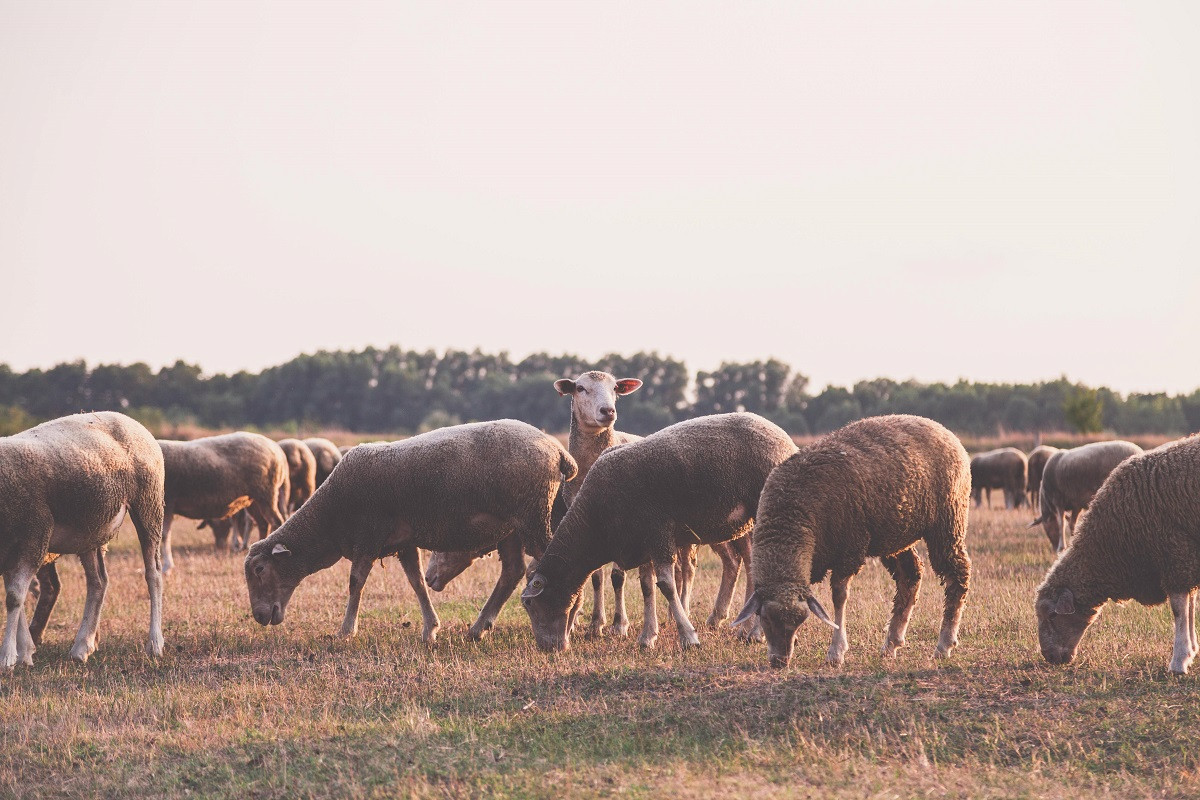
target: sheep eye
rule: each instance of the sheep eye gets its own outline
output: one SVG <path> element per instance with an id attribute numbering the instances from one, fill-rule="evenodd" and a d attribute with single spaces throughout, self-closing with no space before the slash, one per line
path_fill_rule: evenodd
<path id="1" fill-rule="evenodd" d="M 254 570 L 255 574 L 256 575 L 260 575 L 264 572 L 264 568 L 262 564 L 256 566 Z"/>
<path id="2" fill-rule="evenodd" d="M 580 386 L 576 389 L 577 393 L 582 393 L 580 394 L 586 393 L 586 389 L 584 387 Z"/>

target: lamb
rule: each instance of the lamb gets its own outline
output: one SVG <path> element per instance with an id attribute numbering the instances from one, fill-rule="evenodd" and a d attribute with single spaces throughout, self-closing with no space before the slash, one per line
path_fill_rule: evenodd
<path id="1" fill-rule="evenodd" d="M 362 591 L 375 559 L 397 554 L 423 611 L 423 641 L 434 642 L 439 622 L 421 578 L 419 548 L 441 551 L 474 551 L 494 547 L 514 533 L 511 546 L 541 556 L 550 538 L 551 506 L 562 479 L 571 480 L 578 471 L 574 461 L 558 440 L 521 421 L 504 420 L 447 427 L 394 443 L 361 445 L 352 449 L 322 487 L 274 533 L 251 547 L 244 566 L 253 617 L 262 625 L 281 623 L 291 594 L 303 578 L 344 558 L 351 560 L 348 602 L 340 636 L 354 636 Z M 504 573 L 471 630 L 487 631 L 521 577 Z"/>
<path id="2" fill-rule="evenodd" d="M 315 489 L 322 485 L 328 476 L 341 460 L 343 454 L 338 447 L 328 439 L 317 437 L 311 437 L 302 440 L 314 456 L 316 461 Z"/>
<path id="3" fill-rule="evenodd" d="M 292 514 L 312 495 L 316 487 L 317 466 L 314 454 L 300 439 L 287 438 L 277 441 L 278 445 L 286 455 L 289 469 L 290 492 L 286 515 Z"/>
<path id="4" fill-rule="evenodd" d="M 890 657 L 904 644 L 907 626 L 920 586 L 921 564 L 914 545 L 924 539 L 934 571 L 945 585 L 945 605 L 937 655 L 947 657 L 957 644 L 957 633 L 970 575 L 970 561 L 965 547 L 971 478 L 967 453 L 955 435 L 933 420 L 907 414 L 862 419 L 822 438 L 775 469 L 766 482 L 760 503 L 760 514 L 753 533 L 755 593 L 738 618 L 759 615 L 769 646 L 769 663 L 782 669 L 790 663 L 796 631 L 811 612 L 835 629 L 826 661 L 840 667 L 848 650 L 845 609 L 850 581 L 861 569 L 867 557 L 879 557 L 897 584 L 892 617 L 881 652 Z M 832 621 L 814 596 L 810 586 L 830 575 L 835 614 Z"/>
<path id="5" fill-rule="evenodd" d="M 1017 508 L 1024 503 L 1027 480 L 1027 459 L 1024 453 L 1016 448 L 1007 447 L 978 454 L 970 459 L 970 469 L 972 480 L 974 507 L 979 508 L 982 504 L 982 493 L 986 488 L 988 505 L 990 509 L 991 489 L 998 488 L 1003 489 L 1006 508 Z"/>
<path id="6" fill-rule="evenodd" d="M 1078 516 L 1085 509 L 1113 469 L 1125 459 L 1143 452 L 1142 448 L 1128 441 L 1113 440 L 1093 443 L 1054 453 L 1047 461 L 1042 476 L 1039 517 L 1029 524 L 1031 528 L 1041 524 L 1053 548 L 1059 553 L 1066 549 L 1069 536 L 1063 531 L 1063 515 L 1068 514 L 1068 530 L 1072 536 Z"/>
<path id="7" fill-rule="evenodd" d="M 287 458 L 280 447 L 266 437 L 255 433 L 238 432 L 186 441 L 159 440 L 166 467 L 165 512 L 162 531 L 163 573 L 169 573 L 174 563 L 170 540 L 171 525 L 175 515 L 193 519 L 210 520 L 224 519 L 246 509 L 255 522 L 263 538 L 281 523 L 289 491 Z"/>
<path id="8" fill-rule="evenodd" d="M 156 657 L 162 655 L 162 574 L 158 551 L 161 532 L 164 491 L 164 459 L 152 435 L 135 420 L 113 411 L 65 416 L 12 436 L 0 438 L 0 474 L 5 490 L 0 495 L 0 571 L 5 579 L 7 621 L 0 653 L 0 668 L 9 669 L 19 662 L 30 666 L 35 648 L 23 606 L 33 576 L 40 571 L 45 578 L 39 604 L 46 598 L 49 571 L 41 569 L 60 554 L 78 554 L 86 575 L 87 593 L 82 622 L 70 652 L 70 658 L 83 663 L 96 648 L 96 629 L 108 585 L 104 551 L 128 514 L 138 533 L 150 601 L 149 652 Z M 55 572 L 53 596 L 57 597 L 57 576 Z"/>
<path id="9" fill-rule="evenodd" d="M 1050 664 L 1066 664 L 1074 659 L 1081 638 L 1107 601 L 1135 600 L 1144 605 L 1156 605 L 1169 599 L 1174 618 L 1175 634 L 1169 671 L 1184 675 L 1199 650 L 1195 629 L 1196 586 L 1200 586 L 1200 435 L 1194 435 L 1122 461 L 1108 477 L 1094 497 L 1069 547 L 1062 552 L 1037 590 L 1035 607 L 1041 653 Z"/>
<path id="10" fill-rule="evenodd" d="M 1039 445 L 1030 452 L 1027 459 L 1027 487 L 1028 497 L 1031 507 L 1036 513 L 1040 513 L 1039 496 L 1041 483 L 1045 465 L 1051 455 L 1059 451 L 1059 448 L 1046 445 Z"/>
<path id="11" fill-rule="evenodd" d="M 545 650 L 563 650 L 569 647 L 569 615 L 586 578 L 601 565 L 614 562 L 626 570 L 653 561 L 658 587 L 666 598 L 684 649 L 700 645 L 698 638 L 678 595 L 673 564 L 681 545 L 725 542 L 746 535 L 752 526 L 763 485 L 771 469 L 797 451 L 786 431 L 753 413 L 737 412 L 701 417 L 672 425 L 642 440 L 608 449 L 598 458 L 540 562 L 533 569 L 522 596 L 538 645 Z M 644 647 L 653 647 L 658 635 L 656 614 L 646 614 L 648 624 L 638 642 Z"/>

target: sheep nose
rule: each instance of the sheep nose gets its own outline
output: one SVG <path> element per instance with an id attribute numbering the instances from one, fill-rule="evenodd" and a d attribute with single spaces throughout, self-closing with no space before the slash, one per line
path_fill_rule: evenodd
<path id="1" fill-rule="evenodd" d="M 616 413 L 615 408 L 611 407 L 603 407 L 599 409 L 599 415 L 606 417 L 615 417 Z"/>

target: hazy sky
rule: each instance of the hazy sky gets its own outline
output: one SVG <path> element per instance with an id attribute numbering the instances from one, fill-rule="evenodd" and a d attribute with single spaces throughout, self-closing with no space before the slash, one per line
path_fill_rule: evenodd
<path id="1" fill-rule="evenodd" d="M 780 357 L 821 385 L 874 377 L 1031 381 L 1060 375 L 1121 390 L 1189 391 L 1200 384 L 1200 41 L 1200 5 L 1193 2 L 1062 2 L 450 3 L 0 2 L 0 360 L 22 369 L 67 360 L 167 363 L 181 357 L 210 371 L 261 368 L 305 351 L 367 345 L 581 353 L 660 351 L 706 369 L 726 360 Z"/>

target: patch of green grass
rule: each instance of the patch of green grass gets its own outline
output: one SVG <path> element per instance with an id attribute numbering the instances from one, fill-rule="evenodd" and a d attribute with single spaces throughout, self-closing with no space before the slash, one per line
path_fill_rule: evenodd
<path id="1" fill-rule="evenodd" d="M 213 553 L 209 539 L 184 524 L 177 532 L 177 572 L 168 579 L 165 632 L 168 653 L 155 662 L 142 651 L 148 611 L 132 532 L 124 532 L 109 557 L 110 588 L 98 651 L 85 666 L 66 659 L 83 606 L 83 576 L 72 558 L 62 564 L 63 594 L 34 666 L 0 678 L 0 795 L 51 797 L 114 795 L 233 797 L 611 796 L 910 797 L 1194 796 L 1199 792 L 1196 681 L 1167 675 L 1171 635 L 1170 611 L 1133 605 L 1108 608 L 1085 639 L 1077 663 L 1062 669 L 1043 663 L 1037 650 L 1031 595 L 1051 561 L 1050 547 L 1021 512 L 981 511 L 972 517 L 970 543 L 974 572 L 958 650 L 948 662 L 933 659 L 943 595 L 928 568 L 905 648 L 896 660 L 878 656 L 894 587 L 874 562 L 852 584 L 847 616 L 851 649 L 841 671 L 824 666 L 827 630 L 815 624 L 802 629 L 790 670 L 768 670 L 764 646 L 742 644 L 726 631 L 701 630 L 703 649 L 682 654 L 661 600 L 659 649 L 643 652 L 635 645 L 641 602 L 635 585 L 627 592 L 635 629 L 630 638 L 574 639 L 571 651 L 547 656 L 534 647 L 526 616 L 515 599 L 504 609 L 495 632 L 480 644 L 464 640 L 499 571 L 494 559 L 472 568 L 433 600 L 444 623 L 437 644 L 420 643 L 420 614 L 402 572 L 394 562 L 371 574 L 357 639 L 335 640 L 345 601 L 349 566 L 341 563 L 301 584 L 280 627 L 261 628 L 250 619 L 239 557 Z M 706 619 L 718 582 L 719 562 L 705 552 L 697 577 L 694 620 Z"/>

